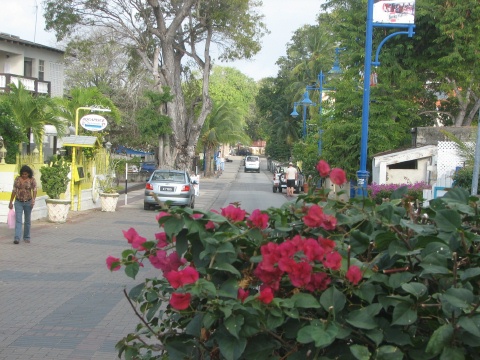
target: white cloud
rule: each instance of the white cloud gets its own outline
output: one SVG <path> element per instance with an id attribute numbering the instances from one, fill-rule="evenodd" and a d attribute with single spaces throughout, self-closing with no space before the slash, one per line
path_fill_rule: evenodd
<path id="1" fill-rule="evenodd" d="M 235 67 L 245 74 L 257 80 L 270 76 L 276 76 L 278 69 L 275 63 L 280 57 L 286 55 L 286 44 L 290 41 L 294 31 L 306 24 L 315 25 L 316 18 L 320 11 L 320 6 L 323 0 L 263 0 L 263 6 L 259 11 L 265 15 L 264 21 L 271 33 L 262 39 L 262 51 L 249 61 L 238 61 L 231 63 L 217 63 L 221 65 Z M 53 47 L 59 47 L 55 40 L 54 32 L 45 32 L 45 22 L 43 17 L 42 0 L 0 0 L 0 32 L 8 33 L 29 41 L 34 41 L 41 44 Z M 39 11 L 36 13 L 37 5 Z"/>

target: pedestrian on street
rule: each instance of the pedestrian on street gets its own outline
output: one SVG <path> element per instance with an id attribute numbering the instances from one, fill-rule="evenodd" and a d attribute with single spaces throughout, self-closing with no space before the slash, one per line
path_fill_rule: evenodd
<path id="1" fill-rule="evenodd" d="M 287 197 L 290 196 L 294 196 L 294 194 L 295 184 L 298 178 L 298 172 L 296 168 L 294 167 L 292 162 L 289 162 L 289 166 L 288 167 L 285 171 L 285 175 L 287 182 Z"/>
<path id="2" fill-rule="evenodd" d="M 9 205 L 9 209 L 15 208 L 15 229 L 14 244 L 19 244 L 22 233 L 22 220 L 23 214 L 25 215 L 24 220 L 23 239 L 26 243 L 30 243 L 31 213 L 34 206 L 37 192 L 37 186 L 35 178 L 34 179 L 32 170 L 28 165 L 23 165 L 20 170 L 20 175 L 15 178 L 10 200 Z"/>

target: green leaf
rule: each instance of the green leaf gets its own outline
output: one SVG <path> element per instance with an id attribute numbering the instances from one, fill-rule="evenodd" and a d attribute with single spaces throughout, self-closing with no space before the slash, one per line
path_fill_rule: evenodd
<path id="1" fill-rule="evenodd" d="M 388 247 L 388 253 L 392 258 L 395 256 L 405 256 L 409 254 L 410 250 L 403 241 L 401 241 L 397 239 L 397 240 L 391 242 Z"/>
<path id="2" fill-rule="evenodd" d="M 460 278 L 463 281 L 476 277 L 480 275 L 480 267 L 477 267 L 473 268 L 469 268 L 462 272 L 461 271 Z"/>
<path id="3" fill-rule="evenodd" d="M 428 291 L 427 287 L 424 284 L 420 283 L 413 282 L 411 283 L 406 283 L 402 285 L 401 286 L 402 289 L 408 293 L 412 294 L 414 296 L 418 299 L 424 296 Z"/>
<path id="4" fill-rule="evenodd" d="M 185 332 L 186 334 L 191 335 L 195 337 L 200 337 L 201 331 L 204 315 L 204 313 L 196 313 L 192 320 L 190 321 L 186 327 Z"/>
<path id="5" fill-rule="evenodd" d="M 140 266 L 139 263 L 135 262 L 134 263 L 128 264 L 125 268 L 125 274 L 129 277 L 135 279 L 135 278 L 139 271 Z"/>
<path id="6" fill-rule="evenodd" d="M 320 298 L 320 303 L 325 310 L 325 311 L 329 312 L 332 307 L 334 312 L 334 313 L 338 313 L 343 310 L 346 302 L 346 296 L 334 286 L 332 286 L 325 290 L 322 294 Z"/>
<path id="7" fill-rule="evenodd" d="M 186 252 L 188 248 L 188 241 L 186 237 L 178 237 L 176 240 L 175 244 L 176 250 L 180 258 L 181 257 L 182 257 Z"/>
<path id="8" fill-rule="evenodd" d="M 218 295 L 221 296 L 228 297 L 233 299 L 237 299 L 238 291 L 238 282 L 235 278 L 230 278 L 223 282 L 220 289 L 218 291 Z"/>
<path id="9" fill-rule="evenodd" d="M 165 221 L 164 225 L 164 229 L 167 234 L 170 238 L 177 234 L 183 229 L 184 225 L 184 221 L 183 217 L 171 216 L 170 216 L 167 221 Z"/>
<path id="10" fill-rule="evenodd" d="M 470 318 L 466 316 L 462 316 L 458 321 L 458 325 L 466 331 L 477 337 L 480 337 L 480 330 L 476 323 Z"/>
<path id="11" fill-rule="evenodd" d="M 352 345 L 349 347 L 350 351 L 355 358 L 355 359 L 360 360 L 370 360 L 371 353 L 369 352 L 368 347 L 364 346 L 356 345 Z"/>
<path id="12" fill-rule="evenodd" d="M 235 254 L 236 252 L 234 247 L 232 243 L 230 242 L 226 242 L 219 245 L 216 250 L 217 253 L 230 253 Z"/>
<path id="13" fill-rule="evenodd" d="M 371 330 L 377 328 L 378 326 L 377 322 L 374 317 L 378 314 L 382 307 L 379 303 L 373 304 L 361 309 L 350 312 L 346 317 L 346 321 L 351 325 L 361 329 Z"/>
<path id="14" fill-rule="evenodd" d="M 422 277 L 427 274 L 449 274 L 450 272 L 451 271 L 447 268 L 443 266 L 433 265 L 431 265 L 420 263 L 420 265 L 423 269 L 423 270 L 420 275 Z"/>
<path id="15" fill-rule="evenodd" d="M 322 323 L 314 325 L 309 325 L 302 327 L 299 331 L 297 335 L 297 341 L 304 344 L 314 342 L 317 348 L 323 348 L 331 344 L 335 339 L 338 332 L 338 326 L 334 323 L 330 322 L 324 324 Z"/>
<path id="16" fill-rule="evenodd" d="M 413 221 L 409 220 L 402 219 L 400 223 L 401 223 L 401 225 L 412 230 L 417 234 L 427 236 L 427 235 L 436 234 L 437 231 L 435 227 L 430 224 L 426 224 L 426 225 L 414 223 Z"/>
<path id="17" fill-rule="evenodd" d="M 455 231 L 461 227 L 461 219 L 460 215 L 457 211 L 449 209 L 444 209 L 436 212 L 434 218 L 435 222 L 440 230 L 447 232 L 451 232 Z"/>
<path id="18" fill-rule="evenodd" d="M 380 347 L 376 351 L 375 356 L 375 360 L 402 360 L 404 356 L 404 355 L 400 349 L 394 346 L 388 345 Z"/>
<path id="19" fill-rule="evenodd" d="M 271 313 L 270 313 L 267 315 L 267 319 L 266 324 L 268 329 L 274 331 L 275 329 L 283 324 L 285 320 L 284 315 L 283 313 L 277 316 Z"/>
<path id="20" fill-rule="evenodd" d="M 392 232 L 381 232 L 375 236 L 375 245 L 378 251 L 383 251 L 387 249 L 391 242 L 396 241 L 396 235 Z"/>
<path id="21" fill-rule="evenodd" d="M 394 308 L 392 318 L 392 325 L 412 325 L 416 322 L 417 318 L 417 311 L 412 308 L 412 304 L 401 302 Z"/>
<path id="22" fill-rule="evenodd" d="M 451 324 L 446 324 L 441 326 L 433 332 L 427 345 L 426 352 L 431 354 L 436 355 L 440 354 L 443 350 L 449 343 L 453 335 L 454 330 Z"/>
<path id="23" fill-rule="evenodd" d="M 379 329 L 372 329 L 374 330 L 369 330 L 364 332 L 366 336 L 375 342 L 376 346 L 379 346 L 382 342 L 384 338 L 384 334 L 383 330 Z"/>
<path id="24" fill-rule="evenodd" d="M 128 295 L 132 300 L 138 301 L 140 300 L 139 298 L 143 291 L 145 287 L 145 283 L 141 283 L 132 288 L 129 292 Z"/>
<path id="25" fill-rule="evenodd" d="M 319 302 L 317 301 L 313 295 L 305 293 L 297 293 L 292 296 L 292 300 L 294 300 L 296 308 L 319 308 L 320 306 Z"/>
<path id="26" fill-rule="evenodd" d="M 358 230 L 354 230 L 350 233 L 351 237 L 350 240 L 350 244 L 354 253 L 362 253 L 367 249 L 370 244 L 370 237 L 366 234 Z"/>
<path id="27" fill-rule="evenodd" d="M 375 297 L 377 292 L 376 287 L 374 284 L 368 283 L 361 283 L 359 287 L 355 288 L 354 291 L 355 295 L 368 302 L 368 303 L 372 303 L 372 302 Z M 338 307 L 338 305 L 335 306 Z M 343 310 L 343 305 L 342 308 Z"/>
<path id="28" fill-rule="evenodd" d="M 228 332 L 236 338 L 239 339 L 239 333 L 244 323 L 244 319 L 243 315 L 239 314 L 233 314 L 224 321 L 224 325 Z"/>
<path id="29" fill-rule="evenodd" d="M 224 328 L 220 328 L 215 332 L 214 337 L 216 341 L 219 346 L 221 354 L 225 357 L 226 360 L 235 360 L 239 359 L 242 355 L 244 351 L 247 344 L 247 339 L 242 337 L 238 339 L 233 336 Z"/>
<path id="30" fill-rule="evenodd" d="M 193 344 L 189 343 L 190 337 L 183 335 L 178 335 L 180 336 L 167 337 L 164 342 L 169 356 L 169 359 L 174 360 L 182 360 L 186 358 L 196 358 L 196 349 Z"/>
<path id="31" fill-rule="evenodd" d="M 395 289 L 410 281 L 414 276 L 414 274 L 407 272 L 399 272 L 392 274 L 389 278 L 389 284 L 392 289 Z"/>
<path id="32" fill-rule="evenodd" d="M 214 264 L 213 269 L 217 270 L 224 271 L 231 273 L 237 276 L 237 277 L 241 277 L 241 275 L 240 273 L 235 267 L 228 263 L 215 263 L 215 266 Z"/>
<path id="33" fill-rule="evenodd" d="M 464 349 L 460 348 L 445 347 L 443 350 L 439 360 L 465 360 Z"/>

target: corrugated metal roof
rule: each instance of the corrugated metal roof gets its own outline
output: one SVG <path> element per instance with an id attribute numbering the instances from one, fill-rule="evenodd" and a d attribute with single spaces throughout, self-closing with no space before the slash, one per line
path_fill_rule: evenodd
<path id="1" fill-rule="evenodd" d="M 62 50 L 47 46 L 37 43 L 21 39 L 20 37 L 2 32 L 0 32 L 0 41 L 5 41 L 19 44 L 21 45 L 34 47 L 48 50 L 50 51 L 59 53 L 63 54 L 66 53 Z"/>
<path id="2" fill-rule="evenodd" d="M 101 145 L 96 136 L 86 136 L 74 135 L 72 136 L 62 138 L 63 147 L 64 146 L 89 147 L 93 147 Z"/>

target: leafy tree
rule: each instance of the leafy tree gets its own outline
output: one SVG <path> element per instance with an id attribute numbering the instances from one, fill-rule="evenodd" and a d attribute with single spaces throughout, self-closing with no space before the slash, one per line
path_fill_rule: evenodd
<path id="1" fill-rule="evenodd" d="M 5 161 L 9 164 L 16 164 L 16 156 L 19 152 L 19 148 L 18 144 L 22 142 L 27 140 L 25 134 L 15 121 L 10 106 L 4 101 L 0 101 L 0 134 L 2 135 L 5 148 L 6 148 L 7 152 Z"/>
<path id="2" fill-rule="evenodd" d="M 30 153 L 30 135 L 32 134 L 36 144 L 41 144 L 45 125 L 52 125 L 56 127 L 57 131 L 60 136 L 66 132 L 66 124 L 64 120 L 57 115 L 57 110 L 56 105 L 53 99 L 42 95 L 35 96 L 29 91 L 24 88 L 20 83 L 18 87 L 14 84 L 10 84 L 10 92 L 0 95 L 0 102 L 4 103 L 16 125 L 24 134 L 23 140 L 27 142 L 27 153 Z M 19 139 L 14 135 L 17 140 Z"/>
<path id="3" fill-rule="evenodd" d="M 45 13 L 47 29 L 55 29 L 58 40 L 68 36 L 80 25 L 94 25 L 112 29 L 122 37 L 129 48 L 134 49 L 140 59 L 152 75 L 157 90 L 161 92 L 168 86 L 174 96 L 170 105 L 162 111 L 172 119 L 172 134 L 163 134 L 169 141 L 164 141 L 165 151 L 160 163 L 182 167 L 189 165 L 195 153 L 195 147 L 203 124 L 212 108 L 212 104 L 209 93 L 210 70 L 212 66 L 210 49 L 213 44 L 217 44 L 220 51 L 219 58 L 223 60 L 250 58 L 260 50 L 259 40 L 266 30 L 261 18 L 254 10 L 260 3 L 253 0 L 235 0 L 227 2 L 219 0 L 200 1 L 196 0 L 187 0 L 171 2 L 160 2 L 153 0 L 142 2 L 134 0 L 114 0 L 107 2 L 84 0 L 69 3 L 62 0 L 45 0 Z M 182 77 L 185 73 L 183 65 L 188 57 L 202 73 L 201 109 L 195 117 L 189 116 L 188 105 L 182 92 Z M 135 14 L 131 16 L 134 8 Z"/>
<path id="4" fill-rule="evenodd" d="M 230 102 L 220 101 L 215 103 L 214 109 L 209 116 L 203 126 L 199 144 L 204 147 L 206 167 L 205 170 L 205 176 L 208 177 L 213 175 L 213 166 L 212 161 L 215 149 L 222 143 L 234 143 L 240 141 L 248 144 L 250 140 L 246 135 L 243 129 L 241 115 L 240 116 L 241 111 L 233 104 Z"/>

